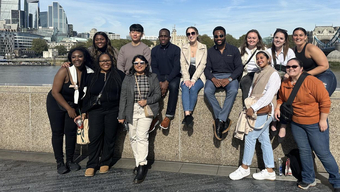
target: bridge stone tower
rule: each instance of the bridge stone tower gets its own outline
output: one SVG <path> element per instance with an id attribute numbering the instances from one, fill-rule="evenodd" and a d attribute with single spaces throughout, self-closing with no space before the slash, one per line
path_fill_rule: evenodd
<path id="1" fill-rule="evenodd" d="M 332 38 L 335 34 L 339 28 L 340 27 L 326 26 L 316 26 L 314 30 L 312 32 L 313 35 L 311 36 L 314 37 L 314 36 L 317 37 L 321 42 L 325 43 L 328 43 Z M 313 39 L 313 44 L 316 45 L 317 43 L 314 38 Z"/>

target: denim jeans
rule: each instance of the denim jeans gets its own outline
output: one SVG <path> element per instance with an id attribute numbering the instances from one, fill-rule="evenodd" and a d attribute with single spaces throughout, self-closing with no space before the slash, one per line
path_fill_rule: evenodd
<path id="1" fill-rule="evenodd" d="M 197 101 L 198 93 L 203 87 L 204 85 L 201 79 L 198 79 L 193 86 L 189 89 L 184 83 L 185 82 L 181 82 L 182 96 L 182 102 L 184 111 L 193 111 L 193 110 L 195 106 Z"/>
<path id="2" fill-rule="evenodd" d="M 166 113 L 166 116 L 172 118 L 175 114 L 178 97 L 179 89 L 180 77 L 174 77 L 169 83 L 168 89 L 169 93 L 168 97 L 168 101 Z"/>
<path id="3" fill-rule="evenodd" d="M 302 168 L 302 181 L 306 183 L 310 183 L 314 182 L 315 178 L 314 165 L 312 155 L 312 150 L 313 150 L 322 163 L 324 167 L 329 174 L 329 181 L 333 186 L 335 188 L 340 188 L 340 177 L 338 165 L 330 151 L 329 146 L 329 128 L 323 132 L 320 131 L 318 123 L 314 124 L 307 125 L 299 124 L 291 121 L 291 127 L 292 133 L 297 144 L 299 149 Z"/>
<path id="4" fill-rule="evenodd" d="M 333 72 L 329 69 L 326 70 L 326 71 L 320 74 L 314 76 L 316 77 L 324 83 L 325 87 L 329 94 L 329 96 L 331 96 L 335 90 L 337 86 L 337 81 L 336 77 Z"/>
<path id="5" fill-rule="evenodd" d="M 255 150 L 256 140 L 258 139 L 261 144 L 261 148 L 263 153 L 263 158 L 265 165 L 266 168 L 273 168 L 275 167 L 274 162 L 273 151 L 270 138 L 269 137 L 269 126 L 272 121 L 272 117 L 270 116 L 267 120 L 267 115 L 260 115 L 259 117 L 258 115 L 255 123 L 255 127 L 260 127 L 264 125 L 262 129 L 255 129 L 247 134 L 246 136 L 245 134 L 245 141 L 244 152 L 242 162 L 245 165 L 250 166 L 252 162 L 252 160 Z"/>
<path id="6" fill-rule="evenodd" d="M 238 92 L 239 83 L 237 79 L 236 79 L 232 81 L 227 85 L 228 86 L 222 88 L 228 93 L 226 93 L 226 97 L 224 101 L 223 107 L 221 108 L 215 96 L 216 89 L 217 89 L 211 80 L 207 80 L 205 86 L 204 92 L 205 96 L 213 109 L 215 119 L 220 119 L 218 120 L 226 121 L 228 117 L 232 107 L 235 99 Z M 227 78 L 232 74 L 230 73 L 216 73 L 215 72 L 214 77 L 218 79 L 223 79 Z"/>

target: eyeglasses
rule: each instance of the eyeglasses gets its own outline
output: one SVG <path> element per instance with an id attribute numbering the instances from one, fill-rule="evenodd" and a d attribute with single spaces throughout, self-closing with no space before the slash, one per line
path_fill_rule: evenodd
<path id="1" fill-rule="evenodd" d="M 221 35 L 214 35 L 214 38 L 219 38 L 217 37 L 223 38 L 225 36 L 223 35 L 219 34 Z"/>
<path id="2" fill-rule="evenodd" d="M 144 65 L 146 63 L 143 61 L 139 61 L 141 62 L 133 62 L 134 65 L 138 65 L 139 64 Z"/>
<path id="3" fill-rule="evenodd" d="M 101 60 L 103 61 L 99 61 L 99 63 L 107 63 L 112 61 L 110 60 Z"/>
<path id="4" fill-rule="evenodd" d="M 296 65 L 289 66 L 287 64 L 286 69 L 290 69 L 291 68 L 295 69 L 300 66 Z"/>
<path id="5" fill-rule="evenodd" d="M 194 32 L 188 33 L 185 34 L 189 37 L 191 34 L 193 36 L 197 33 L 193 31 Z"/>

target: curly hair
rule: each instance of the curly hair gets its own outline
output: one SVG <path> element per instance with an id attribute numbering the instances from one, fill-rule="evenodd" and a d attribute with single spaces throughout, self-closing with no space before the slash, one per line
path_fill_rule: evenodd
<path id="1" fill-rule="evenodd" d="M 89 48 L 90 52 L 91 55 L 94 61 L 97 61 L 100 54 L 105 53 L 105 52 L 109 54 L 113 59 L 113 65 L 117 66 L 117 58 L 118 52 L 111 44 L 111 42 L 106 33 L 100 31 L 96 33 L 93 38 L 93 44 L 91 48 Z M 106 40 L 106 45 L 101 49 L 98 48 L 95 44 L 95 40 L 98 35 L 99 35 L 103 36 Z M 95 68 L 99 67 L 99 63 L 96 63 Z"/>
<path id="2" fill-rule="evenodd" d="M 93 67 L 92 60 L 92 59 L 88 51 L 85 47 L 76 47 L 72 49 L 71 49 L 68 54 L 67 59 L 68 57 L 68 61 L 72 63 L 72 59 L 71 59 L 73 52 L 77 51 L 81 51 L 83 53 L 84 57 L 84 64 L 89 67 L 91 68 Z"/>

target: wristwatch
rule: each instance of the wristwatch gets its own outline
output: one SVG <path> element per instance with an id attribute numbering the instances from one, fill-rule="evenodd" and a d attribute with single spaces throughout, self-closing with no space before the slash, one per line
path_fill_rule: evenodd
<path id="1" fill-rule="evenodd" d="M 230 77 L 228 79 L 230 83 L 232 80 L 232 78 Z"/>

